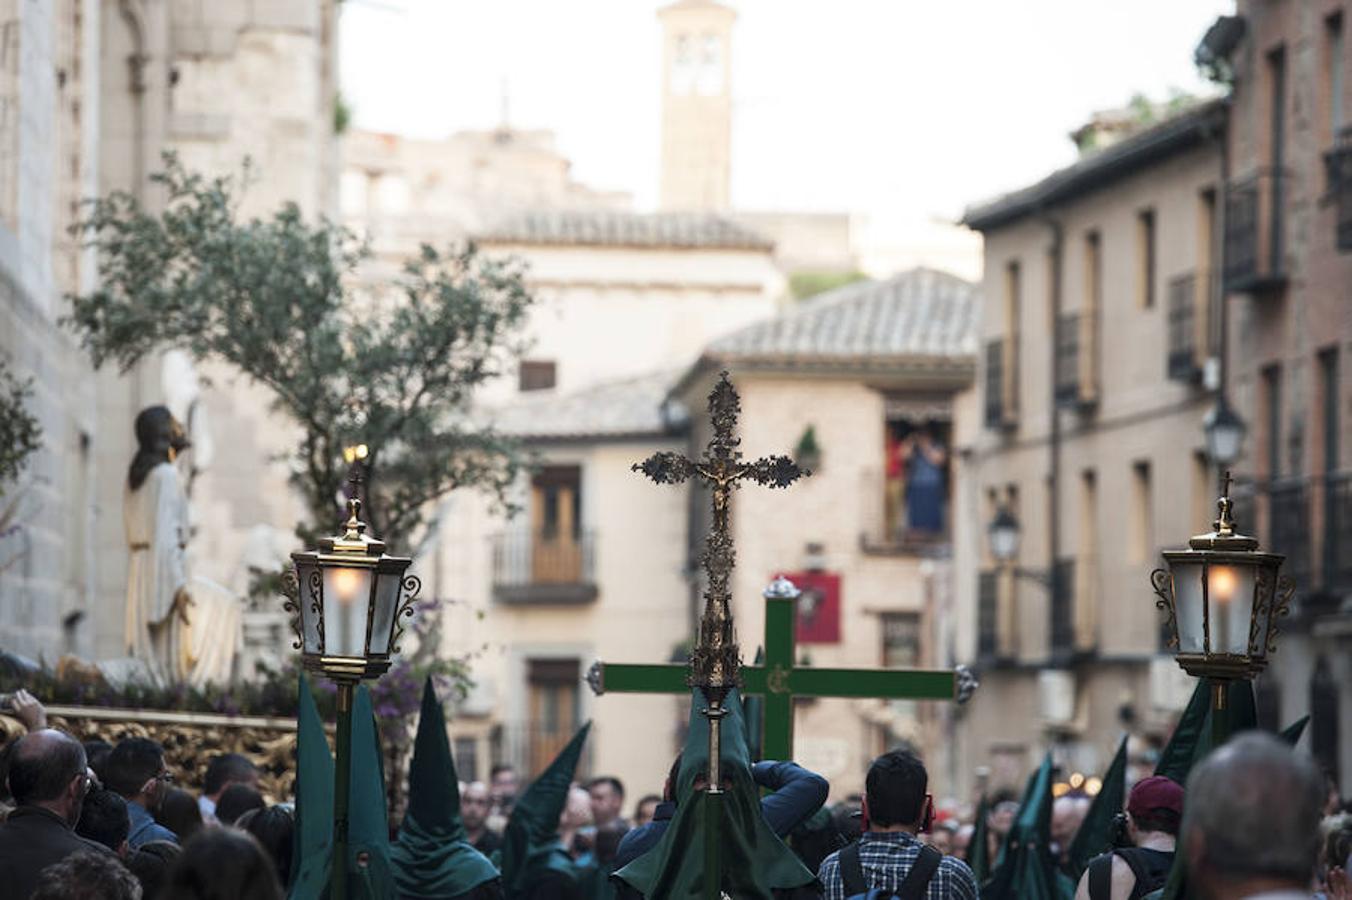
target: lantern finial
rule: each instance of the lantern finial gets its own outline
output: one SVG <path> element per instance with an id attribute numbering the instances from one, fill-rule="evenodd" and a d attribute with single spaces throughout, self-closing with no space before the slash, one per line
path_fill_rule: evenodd
<path id="1" fill-rule="evenodd" d="M 1229 495 L 1232 478 L 1230 470 L 1226 470 L 1223 474 L 1221 490 L 1221 495 L 1217 502 L 1218 508 L 1218 517 L 1213 524 L 1213 529 L 1218 536 L 1229 537 L 1234 534 L 1234 524 L 1232 518 L 1232 502 Z"/>

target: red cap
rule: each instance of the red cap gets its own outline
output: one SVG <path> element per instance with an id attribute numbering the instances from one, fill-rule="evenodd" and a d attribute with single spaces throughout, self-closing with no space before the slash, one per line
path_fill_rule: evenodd
<path id="1" fill-rule="evenodd" d="M 1184 791 L 1182 787 L 1172 780 L 1163 776 L 1151 776 L 1136 783 L 1131 790 L 1127 805 L 1127 811 L 1135 817 L 1146 816 L 1154 810 L 1170 810 L 1181 817 L 1183 809 Z"/>

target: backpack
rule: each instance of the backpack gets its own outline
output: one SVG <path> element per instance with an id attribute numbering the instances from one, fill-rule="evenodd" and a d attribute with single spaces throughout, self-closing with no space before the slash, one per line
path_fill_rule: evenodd
<path id="1" fill-rule="evenodd" d="M 1173 855 L 1158 851 L 1142 851 L 1138 848 L 1122 848 L 1097 857 L 1089 863 L 1087 886 L 1090 900 L 1110 900 L 1112 860 L 1113 856 L 1120 856 L 1129 867 L 1135 877 L 1135 884 L 1129 900 L 1137 900 L 1165 885 L 1168 878 Z"/>
<path id="2" fill-rule="evenodd" d="M 888 896 L 882 889 L 868 889 L 860 858 L 858 842 L 849 845 L 840 851 L 838 861 L 847 900 L 924 900 L 928 886 L 943 859 L 943 854 L 931 846 L 923 845 L 915 862 L 907 873 L 896 893 Z"/>

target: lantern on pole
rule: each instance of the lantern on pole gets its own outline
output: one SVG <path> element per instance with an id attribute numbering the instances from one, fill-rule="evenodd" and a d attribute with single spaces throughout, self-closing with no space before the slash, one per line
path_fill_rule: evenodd
<path id="1" fill-rule="evenodd" d="M 319 550 L 293 552 L 294 571 L 287 573 L 287 610 L 293 613 L 292 625 L 304 669 L 323 675 L 337 685 L 337 720 L 334 819 L 334 842 L 331 897 L 342 900 L 347 896 L 347 850 L 352 698 L 358 682 L 377 678 L 389 669 L 402 630 L 401 619 L 411 615 L 421 585 L 418 577 L 406 574 L 412 558 L 387 555 L 385 543 L 368 534 L 366 524 L 360 520 L 361 501 L 357 495 L 360 479 L 354 466 L 352 497 L 347 501 L 348 515 L 342 534 L 319 540 Z"/>
<path id="2" fill-rule="evenodd" d="M 1222 730 L 1228 682 L 1251 679 L 1266 667 L 1268 657 L 1276 648 L 1278 618 L 1287 614 L 1294 586 L 1290 579 L 1279 575 L 1284 555 L 1260 551 L 1257 539 L 1236 532 L 1229 495 L 1230 474 L 1226 471 L 1213 530 L 1190 538 L 1188 549 L 1162 552 L 1168 568 L 1153 570 L 1150 581 L 1158 598 L 1155 605 L 1166 613 L 1171 646 L 1178 664 L 1191 676 L 1208 679 L 1212 687 L 1214 727 Z"/>

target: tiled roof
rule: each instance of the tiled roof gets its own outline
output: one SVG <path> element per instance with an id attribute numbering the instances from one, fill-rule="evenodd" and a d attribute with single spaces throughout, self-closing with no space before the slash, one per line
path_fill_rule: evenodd
<path id="1" fill-rule="evenodd" d="M 583 211 L 535 211 L 508 217 L 476 236 L 480 241 L 537 245 L 604 246 L 622 247 L 746 249 L 768 251 L 773 249 L 773 241 L 728 219 L 710 213 L 639 213 L 609 210 Z"/>
<path id="2" fill-rule="evenodd" d="M 666 399 L 680 372 L 667 370 L 631 378 L 597 384 L 564 395 L 549 391 L 524 394 L 512 402 L 492 411 L 489 416 L 499 431 L 522 439 L 561 440 L 647 436 L 672 433 L 683 428 L 687 417 L 681 404 Z"/>
<path id="3" fill-rule="evenodd" d="M 1200 103 L 1171 118 L 1087 156 L 1032 185 L 992 200 L 974 205 L 965 212 L 961 224 L 985 232 L 1017 220 L 1051 205 L 1067 201 L 1137 171 L 1146 166 L 1209 141 L 1215 142 L 1216 154 L 1220 153 L 1228 111 L 1227 100 L 1221 98 Z"/>
<path id="4" fill-rule="evenodd" d="M 977 349 L 978 302 L 975 285 L 953 275 L 929 269 L 915 269 L 884 280 L 852 283 L 805 301 L 786 313 L 754 324 L 713 342 L 705 349 L 704 358 L 721 361 L 758 360 L 769 362 L 861 363 L 944 358 L 965 362 L 973 359 Z"/>

